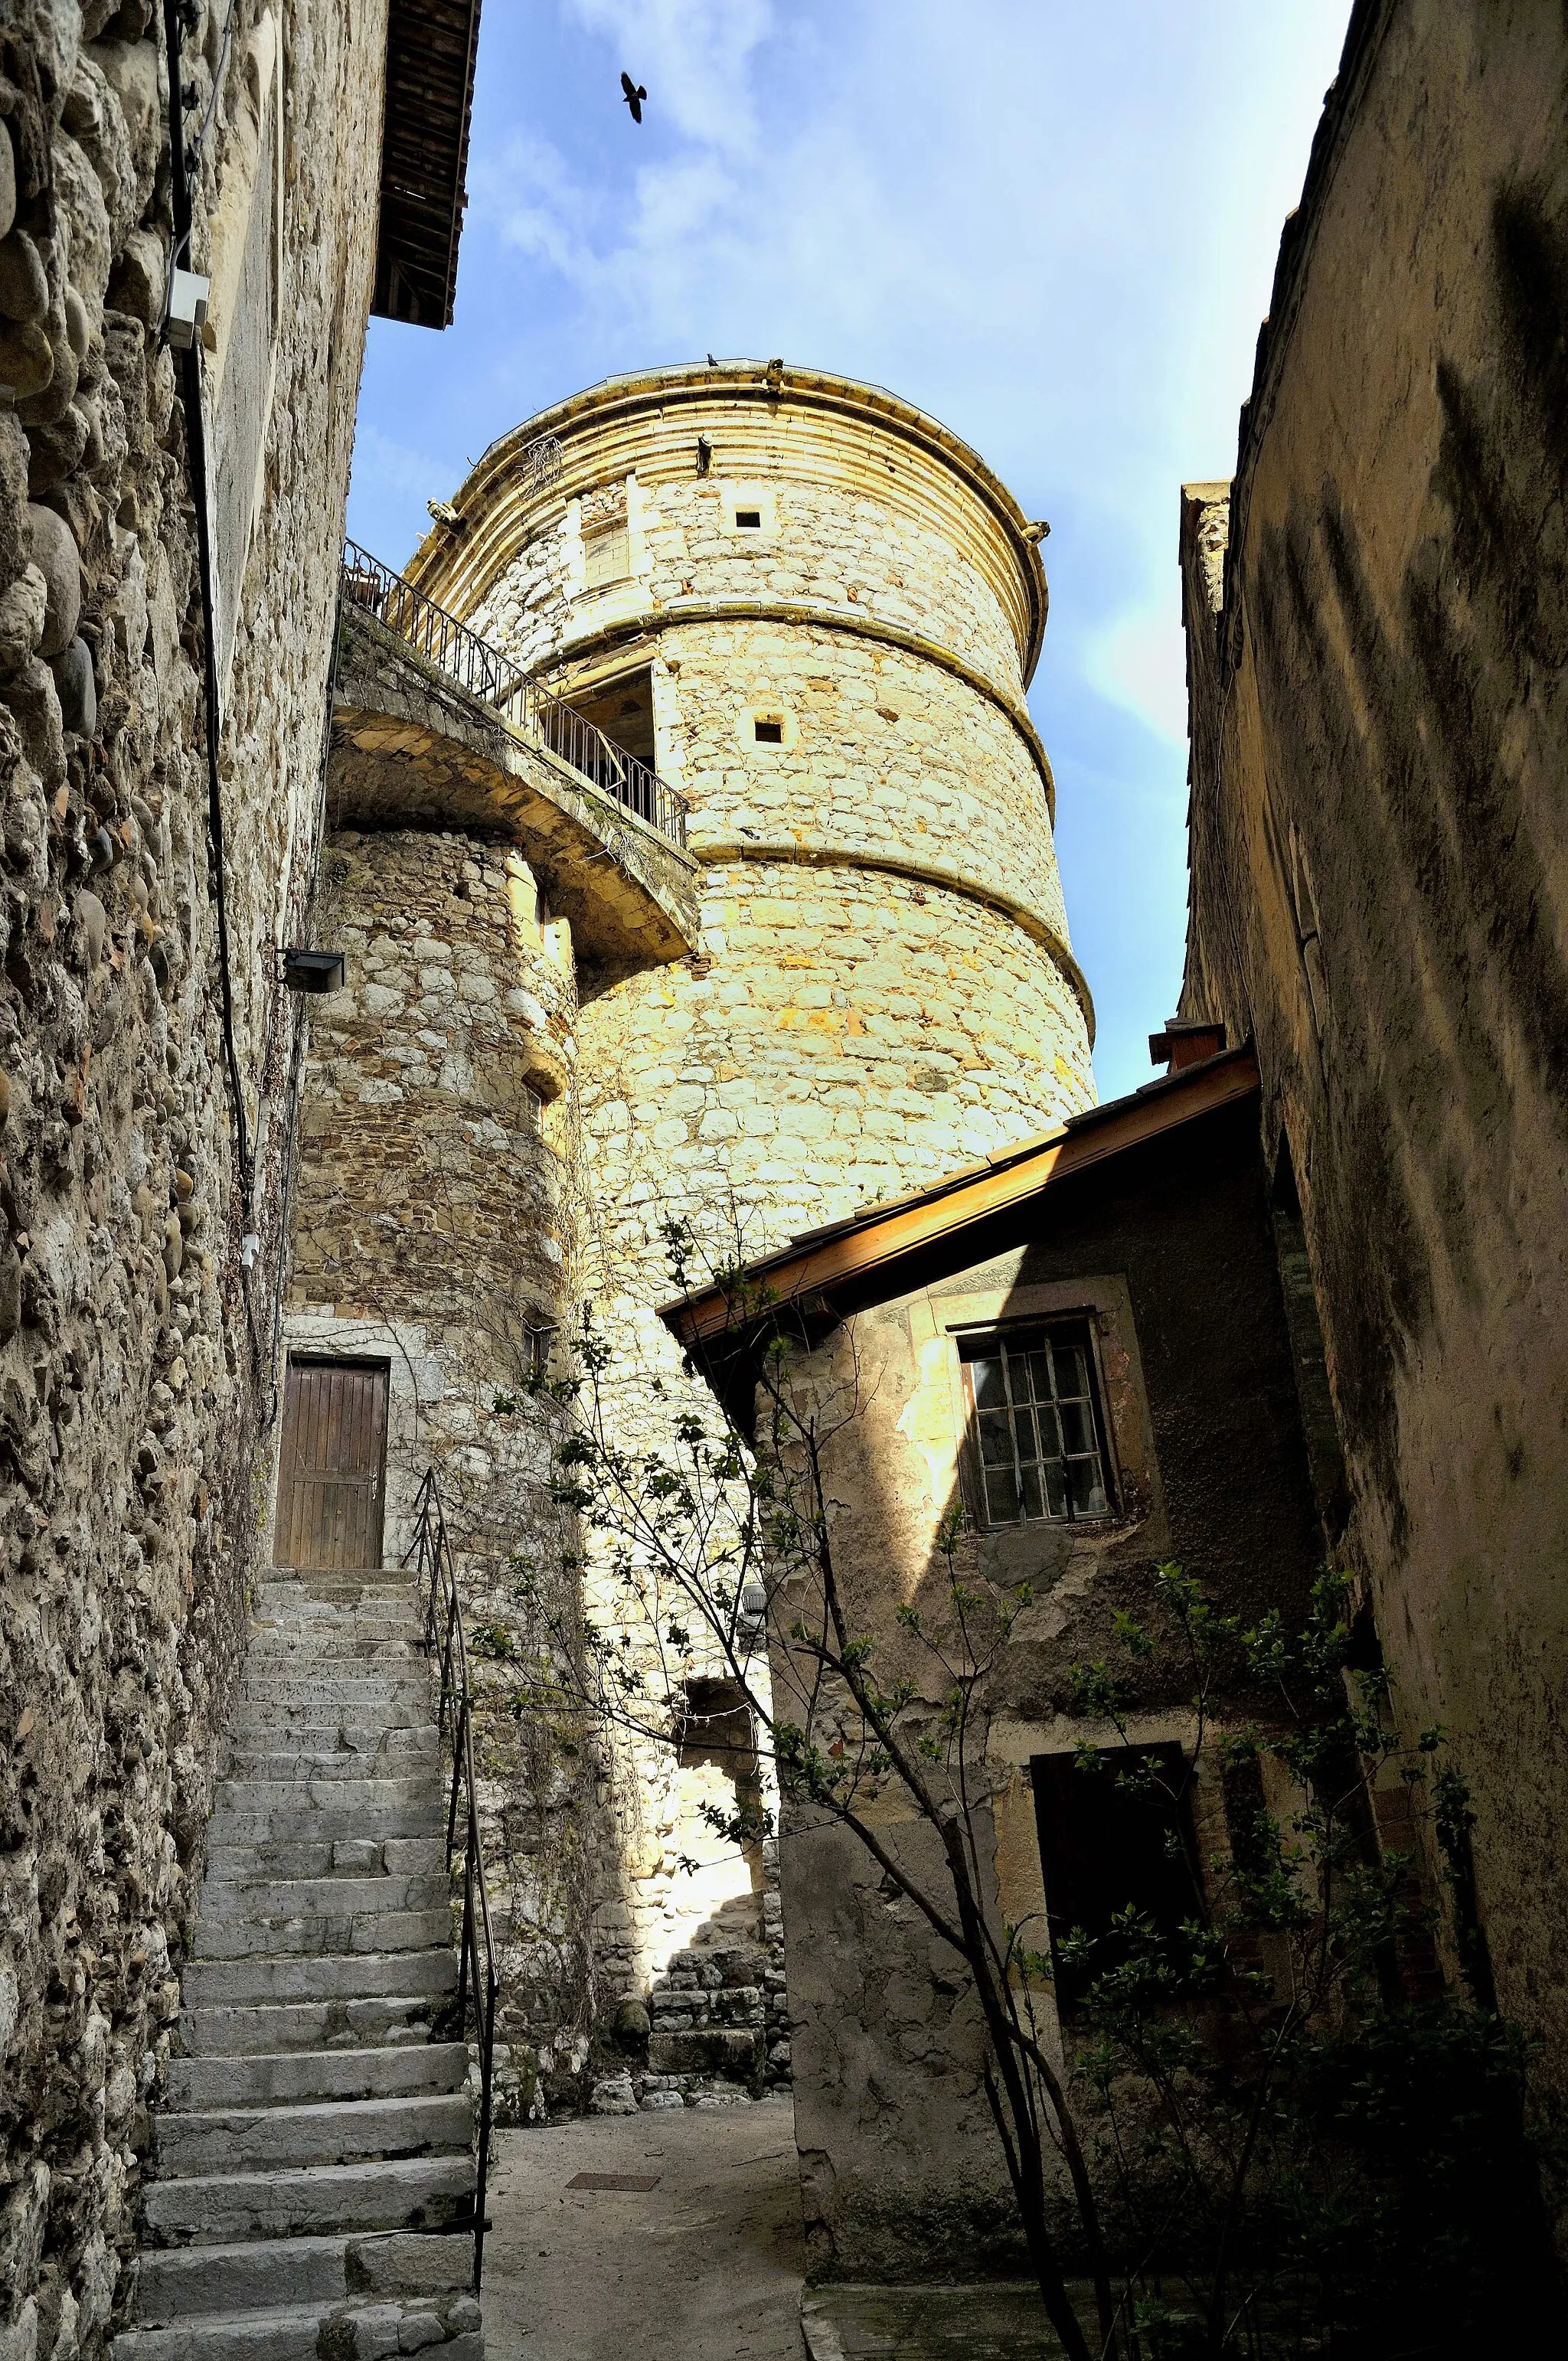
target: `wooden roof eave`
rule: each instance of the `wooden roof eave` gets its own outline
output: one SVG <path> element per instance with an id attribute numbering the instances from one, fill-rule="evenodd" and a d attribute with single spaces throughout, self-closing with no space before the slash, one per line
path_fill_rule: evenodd
<path id="1" fill-rule="evenodd" d="M 1107 1159 L 1149 1144 L 1177 1127 L 1256 1093 L 1260 1077 L 1250 1047 L 1226 1052 L 1008 1149 L 895 1205 L 876 1207 L 750 1265 L 729 1285 L 715 1284 L 660 1306 L 660 1316 L 684 1347 L 704 1361 L 742 1347 L 747 1337 L 779 1321 L 792 1305 L 808 1298 L 818 1323 L 818 1307 L 852 1284 L 861 1301 L 872 1280 L 877 1301 L 899 1292 L 898 1266 L 936 1245 L 955 1242 L 974 1227 Z"/>

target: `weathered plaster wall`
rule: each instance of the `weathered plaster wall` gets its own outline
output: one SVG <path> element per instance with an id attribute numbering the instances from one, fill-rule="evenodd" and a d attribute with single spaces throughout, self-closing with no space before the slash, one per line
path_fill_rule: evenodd
<path id="1" fill-rule="evenodd" d="M 1568 1041 L 1568 851 L 1562 788 L 1567 732 L 1563 302 L 1568 284 L 1568 40 L 1560 14 L 1527 5 L 1455 7 L 1405 0 L 1358 8 L 1302 207 L 1288 233 L 1232 504 L 1223 622 L 1188 564 L 1194 691 L 1191 951 L 1183 1009 L 1255 1027 L 1266 1087 L 1265 1143 L 1290 1143 L 1353 1500 L 1343 1554 L 1367 1578 L 1408 1728 L 1444 1722 L 1475 1789 L 1477 1889 L 1502 2007 L 1540 2039 L 1542 2091 L 1568 2088 L 1568 1605 L 1562 1584 L 1568 1417 L 1564 1046 Z"/>
<path id="2" fill-rule="evenodd" d="M 281 262 L 261 488 L 228 697 L 224 770 L 237 1051 L 259 1162 L 257 1202 L 240 1208 L 221 1052 L 197 664 L 201 627 L 183 429 L 172 358 L 157 338 L 169 242 L 161 67 L 145 0 L 40 0 L 8 12 L 0 86 L 0 819 L 5 840 L 4 970 L 0 979 L 0 1729 L 5 1740 L 0 1795 L 0 2345 L 17 2361 L 100 2349 L 133 2219 L 147 2116 L 178 2001 L 173 1968 L 193 1902 L 213 1761 L 255 1530 L 249 1447 L 267 1401 L 255 1381 L 247 1324 L 269 1334 L 280 1135 L 266 1118 L 288 1065 L 291 1019 L 268 949 L 297 928 L 309 878 L 331 604 L 372 258 L 385 11 L 290 5 L 280 27 L 286 93 L 280 171 Z M 219 224 L 248 218 L 268 33 L 243 0 L 196 203 L 198 269 Z M 190 36 L 186 70 L 205 105 L 225 12 L 208 9 Z M 237 1245 L 249 1226 L 265 1241 L 245 1303 Z"/>
<path id="3" fill-rule="evenodd" d="M 932 1248 L 926 1284 L 861 1312 L 800 1365 L 806 1397 L 837 1430 L 828 1477 L 834 1561 L 851 1629 L 877 1634 L 879 1678 L 908 1677 L 935 1709 L 945 1686 L 933 1659 L 895 1628 L 895 1609 L 908 1603 L 939 1629 L 948 1575 L 936 1536 L 964 1486 L 960 1461 L 970 1449 L 957 1337 L 1003 1321 L 1084 1317 L 1091 1328 L 1113 1464 L 1114 1514 L 1100 1521 L 969 1530 L 959 1546 L 959 1575 L 1036 1588 L 983 1689 L 974 1788 L 1000 1915 L 1018 1925 L 1046 1903 L 1028 1766 L 1032 1754 L 1070 1752 L 1083 1735 L 1115 1739 L 1072 1714 L 1072 1665 L 1119 1657 L 1113 1618 L 1119 1609 L 1149 1623 L 1152 1569 L 1173 1558 L 1203 1582 L 1220 1609 L 1254 1620 L 1269 1607 L 1300 1608 L 1318 1565 L 1319 1539 L 1253 1105 L 1245 1102 L 1113 1159 L 970 1235 L 961 1250 Z M 846 1830 L 812 1828 L 802 1812 L 781 1845 L 796 2119 L 815 2267 L 821 2275 L 875 2279 L 1019 2266 L 1015 2217 L 981 2078 L 985 2042 L 964 1971 Z M 1192 1740 L 1190 1666 L 1162 1647 L 1128 1681 L 1129 1726 L 1137 1741 Z M 948 1890 L 930 1837 L 890 1784 L 873 1807 L 879 1837 L 916 1845 L 934 1894 Z M 1213 1763 L 1200 1765 L 1194 1797 L 1206 1861 L 1228 1844 Z M 1041 2025 L 1057 2037 L 1054 1999 L 1045 1988 L 1036 2002 Z M 789 1694 L 788 1655 L 775 1653 L 775 1694 Z"/>

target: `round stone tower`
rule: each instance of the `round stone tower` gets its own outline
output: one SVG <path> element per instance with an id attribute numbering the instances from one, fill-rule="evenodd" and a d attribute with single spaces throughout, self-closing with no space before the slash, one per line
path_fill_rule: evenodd
<path id="1" fill-rule="evenodd" d="M 1090 996 L 1069 949 L 1052 835 L 1052 774 L 1023 699 L 1046 626 L 1047 588 L 1036 540 L 1014 500 L 973 451 L 929 417 L 879 389 L 779 365 L 731 364 L 618 377 L 531 420 L 491 445 L 408 569 L 418 588 L 683 795 L 701 917 L 689 954 L 632 965 L 576 947 L 576 1060 L 568 1105 L 579 1154 L 577 1276 L 622 1367 L 674 1375 L 678 1356 L 655 1311 L 672 1290 L 661 1225 L 683 1214 L 722 1261 L 762 1252 L 799 1230 L 931 1180 L 1091 1102 Z M 618 1812 L 629 1831 L 623 1897 L 603 1905 L 598 1941 L 634 1988 L 731 1920 L 767 1870 L 723 1855 L 703 1826 L 707 1788 L 718 1775 L 702 1752 L 630 1747 L 617 1772 Z M 628 1444 L 657 1446 L 671 1399 L 629 1383 L 620 1410 Z M 655 1984 L 653 2063 L 674 2070 L 696 2035 L 662 2031 Z M 589 1578 L 589 1611 L 610 1616 L 614 1603 Z M 763 1891 L 763 1922 L 776 1932 L 776 1903 Z"/>
<path id="2" fill-rule="evenodd" d="M 645 1269 L 665 1214 L 735 1206 L 751 1253 L 871 1200 L 895 1195 L 1086 1105 L 1091 1100 L 1090 995 L 1070 952 L 1053 841 L 1052 774 L 1023 699 L 1046 626 L 1047 588 L 1036 540 L 1014 500 L 975 453 L 934 420 L 880 389 L 774 364 L 728 364 L 617 377 L 537 416 L 493 444 L 455 498 L 456 526 L 437 524 L 409 569 L 418 586 L 655 768 L 688 799 L 688 844 L 701 864 L 702 937 L 691 960 L 628 978 L 581 976 L 580 1111 L 588 1177 L 603 1232 L 602 1293 L 645 1334 L 661 1279 Z"/>

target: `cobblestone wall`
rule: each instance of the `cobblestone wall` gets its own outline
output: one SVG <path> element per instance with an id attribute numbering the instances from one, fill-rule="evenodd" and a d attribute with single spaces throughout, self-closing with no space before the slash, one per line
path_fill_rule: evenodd
<path id="1" fill-rule="evenodd" d="M 436 1466 L 456 1549 L 479 1697 L 477 1741 L 491 1895 L 505 1971 L 498 2097 L 503 2119 L 579 2098 L 604 1981 L 587 1933 L 594 1904 L 620 1891 L 620 1847 L 597 1801 L 595 1755 L 580 1714 L 543 1703 L 536 1676 L 552 1642 L 521 1598 L 525 1575 L 539 1568 L 558 1598 L 560 1522 L 550 1498 L 553 1406 L 524 1394 L 525 1370 L 570 1316 L 576 1216 L 576 988 L 571 926 L 550 917 L 526 861 L 509 842 L 446 829 L 339 829 L 325 846 L 318 934 L 346 955 L 346 989 L 318 1004 L 302 1108 L 287 1338 L 292 1349 L 386 1359 L 389 1374 L 387 1556 L 400 1557 L 411 1539 L 412 1500 L 426 1466 Z"/>
<path id="2" fill-rule="evenodd" d="M 158 337 L 170 244 L 161 66 L 147 0 L 17 0 L 0 32 L 0 819 L 5 849 L 0 994 L 0 2348 L 11 2361 L 100 2348 L 131 2229 L 147 2116 L 178 2004 L 175 1967 L 193 1902 L 213 1761 L 255 1532 L 248 1443 L 267 1408 L 250 1338 L 269 1339 L 280 1129 L 269 1119 L 289 1065 L 291 1016 L 269 950 L 299 925 L 310 870 L 330 611 L 372 259 L 385 11 L 293 5 L 281 26 L 240 0 L 196 195 L 195 267 L 249 219 L 254 198 L 279 204 L 281 261 L 261 422 L 259 502 L 228 690 L 223 760 L 238 1059 L 259 1163 L 256 1202 L 240 1205 L 220 1038 L 199 677 L 201 620 L 184 433 L 172 357 Z M 205 10 L 189 34 L 184 70 L 204 112 L 227 11 Z M 263 154 L 258 123 L 278 101 L 280 49 L 288 72 L 283 137 Z M 238 1242 L 253 1227 L 264 1242 L 246 1298 Z"/>

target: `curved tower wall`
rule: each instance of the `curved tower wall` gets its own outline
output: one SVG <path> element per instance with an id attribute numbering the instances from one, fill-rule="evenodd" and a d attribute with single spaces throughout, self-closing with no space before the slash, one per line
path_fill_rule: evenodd
<path id="1" fill-rule="evenodd" d="M 755 1246 L 926 1180 L 1091 1102 L 1089 999 L 1070 954 L 1052 836 L 1050 773 L 1023 701 L 1045 624 L 1045 575 L 1013 499 L 958 438 L 888 394 L 836 379 L 786 371 L 775 394 L 761 368 L 667 371 L 610 381 L 521 426 L 491 449 L 456 499 L 462 529 L 436 528 L 410 569 L 426 591 L 567 694 L 583 698 L 617 678 L 651 669 L 657 767 L 690 796 L 689 842 L 704 863 L 703 931 L 696 960 L 600 991 L 582 1012 L 582 1115 L 602 1210 L 628 1218 L 645 1191 L 669 1204 L 732 1191 L 753 1213 Z M 626 572 L 597 581 L 594 551 L 620 529 Z M 531 454 L 547 434 L 560 445 L 560 478 L 542 488 Z M 779 725 L 778 742 L 758 741 L 759 719 Z"/>
<path id="2" fill-rule="evenodd" d="M 840 379 L 787 372 L 775 391 L 761 368 L 663 372 L 610 381 L 521 426 L 491 449 L 455 499 L 462 527 L 435 529 L 409 570 L 427 593 L 614 730 L 623 689 L 651 699 L 655 766 L 688 796 L 689 846 L 701 862 L 701 935 L 692 958 L 625 978 L 580 974 L 577 1087 L 584 1162 L 584 1281 L 620 1354 L 671 1376 L 677 1357 L 654 1308 L 671 1292 L 660 1224 L 685 1213 L 728 1261 L 738 1213 L 747 1252 L 924 1182 L 1091 1103 L 1090 1007 L 1069 942 L 1053 843 L 1051 773 L 1023 702 L 1046 620 L 1045 575 L 1016 504 L 967 445 L 890 395 Z M 748 1882 L 746 1864 L 711 1861 L 694 1878 L 679 1861 L 707 1854 L 696 1776 L 652 1749 L 638 1759 L 622 1816 L 653 1840 L 630 1846 L 627 1919 L 602 1931 L 637 1980 L 664 1961 Z M 644 1392 L 624 1400 L 628 1444 L 657 1445 Z M 556 481 L 538 481 L 543 437 L 559 446 Z"/>

